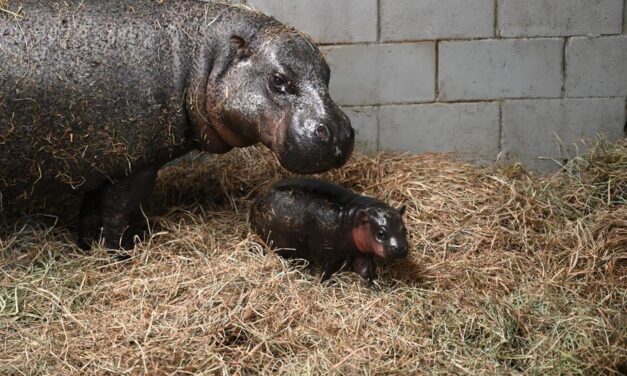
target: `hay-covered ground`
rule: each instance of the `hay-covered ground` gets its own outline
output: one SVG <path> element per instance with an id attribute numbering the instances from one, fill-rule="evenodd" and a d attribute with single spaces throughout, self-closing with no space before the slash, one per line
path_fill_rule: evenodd
<path id="1" fill-rule="evenodd" d="M 286 262 L 270 252 L 248 231 L 247 211 L 255 192 L 284 174 L 267 151 L 255 148 L 165 169 L 161 174 L 150 217 L 150 235 L 136 249 L 130 263 L 115 263 L 102 249 L 85 256 L 72 243 L 73 234 L 63 226 L 50 227 L 51 218 L 33 216 L 6 222 L 0 228 L 0 374 L 255 374 L 587 374 L 610 374 L 627 371 L 627 298 L 627 142 L 599 145 L 583 158 L 573 160 L 564 171 L 548 177 L 534 176 L 517 166 L 479 168 L 438 155 L 356 155 L 345 168 L 322 176 L 394 204 L 408 204 L 406 219 L 412 246 L 410 260 L 381 268 L 378 283 L 371 289 L 353 273 L 338 274 L 328 285 L 319 285 L 317 272 Z"/>

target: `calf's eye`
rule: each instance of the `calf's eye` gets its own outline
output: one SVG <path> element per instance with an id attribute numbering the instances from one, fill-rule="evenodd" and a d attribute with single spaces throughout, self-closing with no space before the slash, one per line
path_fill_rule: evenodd
<path id="1" fill-rule="evenodd" d="M 385 241 L 386 240 L 388 236 L 387 232 L 383 229 L 379 229 L 376 235 L 377 240 L 381 241 Z"/>

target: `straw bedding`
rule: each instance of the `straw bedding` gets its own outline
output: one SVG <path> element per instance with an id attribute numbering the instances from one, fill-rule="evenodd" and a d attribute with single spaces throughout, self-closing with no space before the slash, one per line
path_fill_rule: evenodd
<path id="1" fill-rule="evenodd" d="M 0 227 L 0 374 L 293 374 L 612 374 L 626 371 L 627 308 L 627 141 L 615 144 L 599 143 L 586 156 L 572 160 L 561 172 L 548 176 L 532 175 L 519 166 L 476 167 L 439 155 L 355 155 L 346 168 L 321 176 L 395 205 L 407 204 L 406 224 L 411 235 L 409 260 L 381 267 L 378 282 L 370 288 L 353 273 L 340 273 L 321 286 L 318 271 L 276 257 L 248 230 L 247 210 L 256 192 L 284 174 L 268 151 L 256 148 L 196 160 L 162 170 L 149 216 L 149 234 L 138 244 L 129 263 L 116 263 L 100 248 L 85 256 L 72 244 L 72 232 L 49 217 L 33 216 L 5 220 Z"/>

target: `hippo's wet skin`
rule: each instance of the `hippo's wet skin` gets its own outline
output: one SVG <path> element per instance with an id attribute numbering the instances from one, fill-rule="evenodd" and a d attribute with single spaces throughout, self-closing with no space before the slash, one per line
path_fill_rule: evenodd
<path id="1" fill-rule="evenodd" d="M 354 133 L 346 116 L 331 99 L 328 92 L 329 69 L 323 57 L 310 39 L 266 16 L 243 7 L 203 1 L 103 0 L 17 0 L 9 2 L 10 11 L 19 12 L 21 18 L 0 11 L 0 201 L 4 209 L 24 207 L 34 196 L 54 197 L 71 192 L 83 195 L 80 237 L 84 243 L 90 242 L 102 232 L 107 248 L 117 248 L 124 229 L 140 211 L 140 205 L 150 193 L 158 170 L 163 164 L 193 149 L 219 153 L 261 142 L 272 149 L 285 169 L 300 173 L 315 173 L 341 166 L 349 157 L 353 147 Z"/>
<path id="2" fill-rule="evenodd" d="M 376 199 L 359 195 L 338 186 L 326 182 L 302 178 L 290 178 L 278 182 L 265 193 L 258 196 L 251 209 L 250 220 L 252 229 L 279 252 L 280 256 L 306 259 L 322 267 L 323 271 L 322 282 L 345 265 L 349 265 L 353 271 L 370 281 L 375 277 L 373 257 L 385 259 L 399 259 L 407 256 L 408 246 L 405 227 L 402 218 L 404 207 L 398 210 Z"/>

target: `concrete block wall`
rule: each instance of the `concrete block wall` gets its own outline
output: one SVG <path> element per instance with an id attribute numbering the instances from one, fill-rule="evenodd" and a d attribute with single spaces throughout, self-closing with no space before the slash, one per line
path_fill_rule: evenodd
<path id="1" fill-rule="evenodd" d="M 454 152 L 465 158 L 485 160 L 500 158 L 519 160 L 534 168 L 550 168 L 555 162 L 537 158 L 546 157 L 564 160 L 582 149 L 577 144 L 581 139 L 603 134 L 612 139 L 625 137 L 625 118 L 627 91 L 627 0 L 273 0 L 239 0 L 311 35 L 320 45 L 332 69 L 331 96 L 345 108 L 357 131 L 359 149 L 368 152 L 383 150 L 405 150 L 415 152 Z"/>

